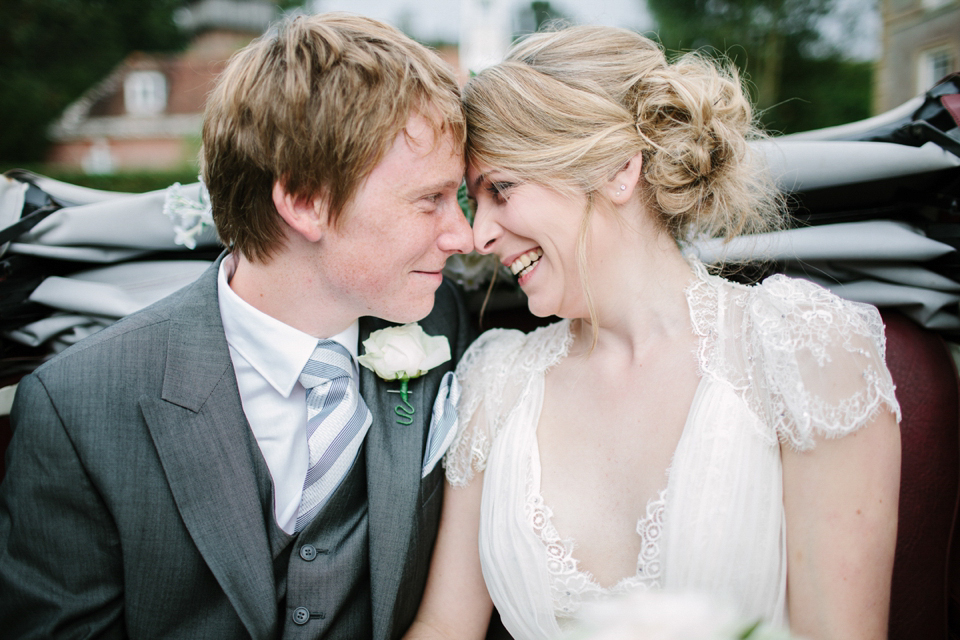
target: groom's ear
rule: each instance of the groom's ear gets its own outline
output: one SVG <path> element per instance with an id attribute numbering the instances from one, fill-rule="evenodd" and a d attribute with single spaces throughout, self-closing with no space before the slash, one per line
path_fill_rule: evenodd
<path id="1" fill-rule="evenodd" d="M 272 199 L 279 215 L 294 232 L 311 242 L 317 242 L 323 237 L 328 225 L 328 212 L 324 199 L 319 196 L 309 197 L 295 195 L 288 192 L 283 184 L 279 180 L 274 182 L 272 193 Z"/>

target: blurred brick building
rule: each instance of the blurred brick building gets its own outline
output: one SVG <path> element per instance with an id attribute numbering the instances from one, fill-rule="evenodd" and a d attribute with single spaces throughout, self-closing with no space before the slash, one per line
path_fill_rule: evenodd
<path id="1" fill-rule="evenodd" d="M 47 161 L 65 169 L 81 170 L 91 173 L 109 173 L 121 171 L 178 169 L 195 164 L 200 145 L 202 113 L 206 97 L 231 55 L 265 31 L 281 14 L 273 0 L 200 0 L 177 12 L 176 20 L 180 27 L 193 34 L 191 42 L 185 51 L 177 54 L 132 53 L 105 78 L 68 107 L 49 130 L 53 143 Z M 467 78 L 467 72 L 460 70 L 459 47 L 455 44 L 435 44 L 436 51 L 457 73 L 462 84 Z"/>
<path id="2" fill-rule="evenodd" d="M 883 36 L 882 56 L 877 71 L 874 94 L 874 111 L 879 113 L 893 108 L 928 89 L 947 73 L 960 70 L 960 0 L 882 0 Z"/>
<path id="3" fill-rule="evenodd" d="M 137 52 L 130 55 L 103 80 L 70 105 L 50 129 L 53 145 L 47 161 L 65 168 L 85 170 L 90 173 L 109 173 L 114 171 L 175 169 L 195 164 L 199 146 L 203 105 L 207 94 L 231 55 L 265 30 L 279 14 L 276 5 L 268 0 L 201 0 L 178 12 L 176 19 L 179 25 L 194 35 L 185 52 L 177 54 L 156 54 Z"/>

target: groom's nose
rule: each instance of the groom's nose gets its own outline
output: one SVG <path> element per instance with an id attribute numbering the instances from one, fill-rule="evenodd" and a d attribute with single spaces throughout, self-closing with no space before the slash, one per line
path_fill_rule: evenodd
<path id="1" fill-rule="evenodd" d="M 470 253 L 473 249 L 473 235 L 469 223 L 456 203 L 451 213 L 445 215 L 444 225 L 438 240 L 438 245 L 441 250 L 447 253 Z"/>

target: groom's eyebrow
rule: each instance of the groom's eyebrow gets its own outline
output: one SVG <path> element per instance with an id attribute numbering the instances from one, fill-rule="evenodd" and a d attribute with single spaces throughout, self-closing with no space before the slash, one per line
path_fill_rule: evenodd
<path id="1" fill-rule="evenodd" d="M 427 186 L 423 191 L 438 191 L 446 189 L 458 189 L 462 181 L 462 177 L 458 180 L 453 180 L 453 179 L 440 182 Z"/>
<path id="2" fill-rule="evenodd" d="M 461 180 L 450 180 L 419 186 L 413 191 L 408 192 L 412 198 L 416 198 L 423 197 L 423 195 L 445 190 L 450 189 L 458 189 L 462 181 L 462 177 Z"/>
<path id="3" fill-rule="evenodd" d="M 449 180 L 444 182 L 438 189 L 458 189 L 463 181 L 461 176 L 461 178 L 457 180 Z"/>

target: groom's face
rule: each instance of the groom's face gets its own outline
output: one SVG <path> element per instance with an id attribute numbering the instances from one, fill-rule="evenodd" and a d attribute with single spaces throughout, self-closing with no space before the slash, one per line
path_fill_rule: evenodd
<path id="1" fill-rule="evenodd" d="M 396 322 L 416 321 L 427 315 L 433 307 L 434 295 L 442 280 L 441 270 L 450 254 L 470 252 L 473 247 L 472 232 L 458 205 L 457 190 L 462 180 L 464 165 L 462 149 L 447 132 L 437 140 L 428 121 L 418 115 L 413 115 L 390 149 L 364 182 L 343 212 L 340 225 L 330 229 L 323 240 L 320 260 L 327 285 L 333 287 L 336 298 L 358 317 L 369 315 Z"/>

